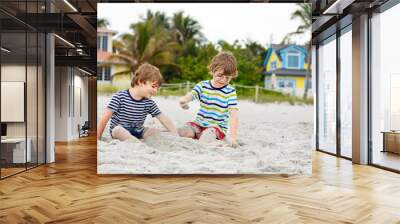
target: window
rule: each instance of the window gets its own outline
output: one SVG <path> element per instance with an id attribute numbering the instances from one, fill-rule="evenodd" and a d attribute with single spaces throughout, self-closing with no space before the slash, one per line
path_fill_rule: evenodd
<path id="1" fill-rule="evenodd" d="M 97 70 L 97 81 L 101 81 L 102 79 L 102 67 L 98 67 Z"/>
<path id="2" fill-rule="evenodd" d="M 288 68 L 294 68 L 299 69 L 300 67 L 300 55 L 297 53 L 288 53 L 287 60 L 288 58 Z"/>
<path id="3" fill-rule="evenodd" d="M 285 81 L 282 79 L 278 79 L 277 82 L 279 88 L 284 88 L 285 86 Z"/>
<path id="4" fill-rule="evenodd" d="M 46 113 L 45 96 L 46 92 L 45 85 L 46 78 L 45 74 L 46 68 L 46 34 L 32 27 L 21 26 L 16 19 L 0 12 L 1 19 L 9 22 L 10 26 L 4 25 L 4 29 L 0 28 L 0 41 L 1 45 L 4 49 L 0 51 L 0 75 L 1 81 L 0 90 L 1 94 L 0 101 L 2 136 L 6 136 L 11 143 L 0 145 L 0 179 L 4 178 L 37 166 L 44 163 L 46 158 L 46 149 L 45 144 L 46 136 L 45 127 Z M 30 1 L 28 10 L 30 14 L 37 14 L 41 4 Z M 15 104 L 19 106 L 16 111 L 12 111 L 7 105 L 11 105 L 16 101 L 3 100 L 10 94 L 14 95 L 16 100 L 19 100 Z M 18 7 L 23 10 L 27 5 L 26 1 L 18 1 Z M 15 1 L 8 1 L 12 3 L 3 3 L 4 1 L 0 1 L 1 7 L 7 4 L 14 4 Z M 22 10 L 19 15 L 25 17 L 27 14 Z M 23 114 L 22 119 L 13 115 Z"/>
<path id="5" fill-rule="evenodd" d="M 296 87 L 295 86 L 295 80 L 287 80 L 287 87 L 292 88 Z"/>
<path id="6" fill-rule="evenodd" d="M 101 47 L 101 37 L 99 36 L 97 36 L 97 50 L 101 50 L 100 45 Z"/>
<path id="7" fill-rule="evenodd" d="M 319 45 L 318 52 L 318 75 L 318 99 L 319 101 L 317 110 L 318 112 L 318 149 L 328 152 L 336 154 L 336 35 L 333 36 Z"/>
<path id="8" fill-rule="evenodd" d="M 292 79 L 288 78 L 280 78 L 277 80 L 277 84 L 279 88 L 295 88 L 296 84 L 296 81 Z"/>
<path id="9" fill-rule="evenodd" d="M 107 51 L 108 47 L 108 37 L 107 36 L 103 36 L 102 39 L 102 49 L 103 51 Z"/>
<path id="10" fill-rule="evenodd" d="M 111 79 L 111 68 L 109 67 L 98 67 L 97 72 L 97 81 L 110 81 Z"/>
<path id="11" fill-rule="evenodd" d="M 390 130 L 395 130 L 400 131 L 400 101 L 397 96 L 400 96 L 400 73 L 397 74 L 391 74 L 390 79 L 390 105 L 389 103 L 390 109 L 390 118 L 389 116 L 390 123 L 389 121 L 390 126 Z"/>
<path id="12" fill-rule="evenodd" d="M 398 135 L 383 134 L 382 132 L 387 132 L 400 129 L 400 106 L 399 102 L 400 88 L 400 68 L 398 64 L 398 53 L 400 49 L 398 42 L 400 35 L 396 28 L 400 19 L 400 4 L 398 4 L 381 13 L 374 14 L 371 20 L 371 53 L 371 84 L 371 96 L 370 100 L 371 108 L 370 116 L 371 116 L 372 152 L 371 156 L 373 164 L 382 166 L 397 170 L 400 170 L 400 155 L 393 153 L 393 149 L 398 149 Z"/>
<path id="13" fill-rule="evenodd" d="M 311 76 L 310 79 L 306 81 L 306 85 L 307 89 L 311 89 L 312 87 L 312 85 Z"/>
<path id="14" fill-rule="evenodd" d="M 276 61 L 272 61 L 271 63 L 270 70 L 276 70 Z"/>
<path id="15" fill-rule="evenodd" d="M 340 146 L 341 155 L 350 158 L 352 157 L 352 35 L 351 30 L 347 32 L 342 34 L 340 38 L 340 102 L 340 112 L 341 132 L 340 130 L 341 138 L 341 148 Z"/>
<path id="16" fill-rule="evenodd" d="M 97 50 L 104 51 L 108 51 L 108 36 L 97 36 Z"/>
<path id="17" fill-rule="evenodd" d="M 104 70 L 104 80 L 106 81 L 110 81 L 111 79 L 111 71 L 110 67 L 104 67 L 103 72 Z"/>

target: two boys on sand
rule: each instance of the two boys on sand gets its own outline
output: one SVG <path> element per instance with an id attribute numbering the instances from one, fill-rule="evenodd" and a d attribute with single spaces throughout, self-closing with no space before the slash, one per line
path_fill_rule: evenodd
<path id="1" fill-rule="evenodd" d="M 189 109 L 188 103 L 195 100 L 199 101 L 200 108 L 194 121 L 188 122 L 183 127 L 177 128 L 175 126 L 167 116 L 162 113 L 156 104 L 151 98 L 157 94 L 158 89 L 162 82 L 162 76 L 158 68 L 147 63 L 143 64 L 136 70 L 131 82 L 131 88 L 116 93 L 112 98 L 99 122 L 97 132 L 97 138 L 100 139 L 107 123 L 111 118 L 110 129 L 110 133 L 112 137 L 123 141 L 126 140 L 139 141 L 139 139 L 147 139 L 158 135 L 159 131 L 156 129 L 144 127 L 144 123 L 148 114 L 157 118 L 164 127 L 169 131 L 183 137 L 198 139 L 207 142 L 224 140 L 229 129 L 230 139 L 229 144 L 233 147 L 237 147 L 238 111 L 238 107 L 236 90 L 228 83 L 237 76 L 237 67 L 235 57 L 229 52 L 221 52 L 214 57 L 209 65 L 209 69 L 213 79 L 199 82 L 189 93 L 179 99 L 180 106 L 184 109 Z"/>

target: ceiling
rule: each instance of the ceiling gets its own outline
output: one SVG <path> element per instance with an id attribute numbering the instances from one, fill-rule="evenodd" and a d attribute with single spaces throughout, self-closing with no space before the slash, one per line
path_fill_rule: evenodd
<path id="1" fill-rule="evenodd" d="M 313 43 L 315 43 L 322 39 L 323 39 L 335 32 L 338 27 L 340 29 L 346 26 L 352 22 L 352 18 L 360 15 L 369 11 L 372 11 L 389 0 L 311 0 L 312 4 L 312 33 Z"/>
<path id="2" fill-rule="evenodd" d="M 99 0 L 96 2 L 101 3 L 140 3 L 138 2 L 144 3 L 148 2 L 161 3 L 180 3 L 180 2 L 185 3 L 192 2 L 190 3 L 197 2 L 207 2 L 214 3 L 218 2 L 225 3 L 238 3 L 255 2 L 276 3 L 301 3 L 308 2 L 308 0 Z"/>
<path id="3" fill-rule="evenodd" d="M 2 32 L 18 33 L 26 30 L 44 32 L 53 32 L 74 45 L 74 47 L 59 38 L 55 39 L 56 49 L 56 65 L 64 65 L 72 62 L 76 65 L 95 73 L 96 69 L 96 38 L 97 10 L 97 3 L 136 2 L 185 2 L 178 0 L 46 0 L 0 0 L 0 23 Z M 380 6 L 388 0 L 311 0 L 312 6 L 312 33 L 313 39 L 347 16 L 356 16 L 360 13 Z M 219 2 L 268 2 L 281 3 L 285 2 L 300 3 L 306 2 L 303 0 L 216 0 Z M 17 45 L 17 38 L 11 38 L 12 35 L 4 38 L 10 38 L 15 40 Z M 204 0 L 192 0 L 192 2 L 204 2 Z M 210 2 L 217 2 L 214 0 L 205 0 Z"/>
<path id="4" fill-rule="evenodd" d="M 88 71 L 94 75 L 96 72 L 96 48 L 97 0 L 92 0 L 0 0 L 0 24 L 2 32 L 3 46 L 13 50 L 6 56 L 11 60 L 16 60 L 24 55 L 33 56 L 33 52 L 37 51 L 37 47 L 28 43 L 27 51 L 27 55 L 25 51 L 25 35 L 20 33 L 27 33 L 28 41 L 32 38 L 30 32 L 38 33 L 49 32 L 57 34 L 55 41 L 55 46 L 56 66 L 76 66 Z"/>
<path id="5" fill-rule="evenodd" d="M 97 3 L 136 2 L 174 2 L 169 0 L 0 0 L 0 23 L 1 29 L 4 34 L 4 45 L 14 50 L 8 54 L 8 60 L 16 61 L 27 56 L 31 58 L 36 50 L 36 46 L 29 44 L 25 50 L 25 37 L 20 33 L 29 32 L 37 32 L 41 33 L 46 32 L 56 33 L 55 44 L 56 66 L 78 66 L 93 74 L 96 74 L 96 51 Z M 284 2 L 303 3 L 303 0 L 205 0 L 211 2 L 271 2 L 282 3 Z M 193 0 L 190 2 L 204 2 L 204 0 Z M 175 0 L 175 2 L 186 2 L 184 1 Z"/>

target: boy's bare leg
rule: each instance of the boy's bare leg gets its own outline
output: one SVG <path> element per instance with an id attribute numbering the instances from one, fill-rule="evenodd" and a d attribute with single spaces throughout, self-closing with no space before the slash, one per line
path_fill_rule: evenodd
<path id="1" fill-rule="evenodd" d="M 113 128 L 112 133 L 112 137 L 116 139 L 118 139 L 122 141 L 130 140 L 136 142 L 140 142 L 140 140 L 133 136 L 132 136 L 130 132 L 121 126 L 117 126 Z"/>
<path id="2" fill-rule="evenodd" d="M 184 137 L 191 138 L 195 138 L 195 133 L 193 129 L 187 125 L 186 125 L 182 127 L 180 127 L 178 128 L 178 132 L 179 136 Z"/>
<path id="3" fill-rule="evenodd" d="M 156 129 L 150 128 L 145 128 L 144 132 L 143 137 L 144 140 L 148 140 L 150 138 L 158 137 L 160 135 L 160 131 Z"/>
<path id="4" fill-rule="evenodd" d="M 207 129 L 203 131 L 199 139 L 200 142 L 208 143 L 212 143 L 214 144 L 219 143 L 219 140 L 215 137 L 217 137 L 216 132 L 214 128 L 207 128 Z"/>

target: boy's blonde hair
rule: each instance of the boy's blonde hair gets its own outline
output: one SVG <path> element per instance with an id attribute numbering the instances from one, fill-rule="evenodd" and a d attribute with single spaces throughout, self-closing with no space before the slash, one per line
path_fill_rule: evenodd
<path id="1" fill-rule="evenodd" d="M 160 72 L 158 68 L 148 63 L 144 63 L 138 67 L 133 76 L 131 82 L 131 86 L 133 87 L 140 84 L 140 83 L 144 83 L 148 81 L 152 83 L 157 82 L 158 86 L 162 85 L 163 79 L 162 75 Z"/>
<path id="2" fill-rule="evenodd" d="M 216 70 L 221 69 L 223 69 L 224 73 L 224 75 L 232 76 L 232 78 L 236 78 L 238 74 L 237 71 L 237 64 L 235 56 L 230 52 L 228 51 L 223 51 L 214 56 L 211 62 L 208 67 L 209 71 L 213 74 Z"/>

